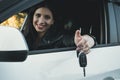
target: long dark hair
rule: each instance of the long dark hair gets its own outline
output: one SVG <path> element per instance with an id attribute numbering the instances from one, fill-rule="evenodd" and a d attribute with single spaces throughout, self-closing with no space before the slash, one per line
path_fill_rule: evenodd
<path id="1" fill-rule="evenodd" d="M 28 10 L 28 15 L 25 26 L 24 27 L 22 31 L 24 36 L 25 36 L 25 38 L 28 44 L 30 50 L 32 50 L 34 42 L 35 42 L 37 37 L 38 37 L 38 33 L 37 32 L 33 26 L 33 17 L 34 13 L 36 10 L 37 9 L 42 7 L 46 7 L 47 8 L 52 12 L 54 21 L 58 20 L 56 19 L 57 17 L 57 15 L 54 8 L 50 3 L 44 1 L 32 7 Z M 51 32 L 52 32 L 56 31 L 56 27 L 54 26 L 53 28 L 53 26 L 48 30 Z"/>

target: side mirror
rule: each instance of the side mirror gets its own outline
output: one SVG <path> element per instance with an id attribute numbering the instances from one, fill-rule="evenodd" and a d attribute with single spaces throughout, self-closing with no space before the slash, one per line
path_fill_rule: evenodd
<path id="1" fill-rule="evenodd" d="M 18 29 L 10 27 L 0 26 L 0 62 L 4 62 L 2 61 L 7 62 L 15 62 L 24 61 L 27 57 L 28 51 L 28 47 L 24 38 L 22 34 Z"/>

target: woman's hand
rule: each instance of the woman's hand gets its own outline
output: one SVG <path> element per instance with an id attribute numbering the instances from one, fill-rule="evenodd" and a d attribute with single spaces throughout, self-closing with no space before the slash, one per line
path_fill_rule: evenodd
<path id="1" fill-rule="evenodd" d="M 88 35 L 83 35 L 82 37 L 80 30 L 76 30 L 74 40 L 75 44 L 77 48 L 75 49 L 78 51 L 82 51 L 87 54 L 88 53 L 90 52 L 90 48 L 94 46 L 92 45 L 96 44 L 94 43 L 94 39 Z"/>

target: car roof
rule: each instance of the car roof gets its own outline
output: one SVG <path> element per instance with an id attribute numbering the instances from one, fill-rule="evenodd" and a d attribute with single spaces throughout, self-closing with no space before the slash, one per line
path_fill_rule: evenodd
<path id="1" fill-rule="evenodd" d="M 0 0 L 0 24 L 2 22 L 11 16 L 26 9 L 44 0 Z"/>

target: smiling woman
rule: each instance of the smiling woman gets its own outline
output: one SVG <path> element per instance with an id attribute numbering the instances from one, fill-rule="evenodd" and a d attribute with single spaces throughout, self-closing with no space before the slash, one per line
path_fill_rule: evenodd
<path id="1" fill-rule="evenodd" d="M 59 17 L 59 16 L 56 10 L 57 10 L 54 5 L 50 2 L 48 2 L 44 1 L 36 5 L 29 9 L 28 14 L 28 18 L 26 22 L 26 25 L 23 31 L 22 31 L 25 37 L 28 44 L 30 50 L 38 50 L 47 49 L 62 48 L 69 47 L 73 46 L 71 47 L 76 47 L 77 50 L 80 51 L 78 50 L 83 50 L 84 53 L 88 53 L 90 48 L 94 46 L 96 42 L 93 36 L 90 35 L 86 33 L 85 35 L 81 35 L 81 31 L 75 29 L 75 31 L 73 30 L 72 34 L 67 33 L 66 35 L 66 30 L 64 28 L 64 24 L 59 21 L 59 18 L 61 17 L 63 18 L 63 16 L 62 16 Z M 71 44 L 66 44 L 68 42 Z M 62 19 L 61 21 L 63 22 Z M 57 23 L 60 22 L 59 24 Z"/>
<path id="2" fill-rule="evenodd" d="M 24 35 L 28 44 L 30 50 L 36 50 L 40 49 L 38 50 L 45 49 L 60 48 L 61 48 L 65 46 L 62 41 L 64 40 L 62 40 L 64 36 L 63 37 L 62 30 L 63 30 L 62 27 L 59 27 L 55 25 L 56 23 L 56 15 L 54 9 L 51 5 L 45 5 L 48 3 L 44 2 L 42 3 L 41 3 L 32 7 L 29 12 L 28 14 L 28 18 L 26 22 L 26 24 L 22 32 L 23 32 Z"/>

